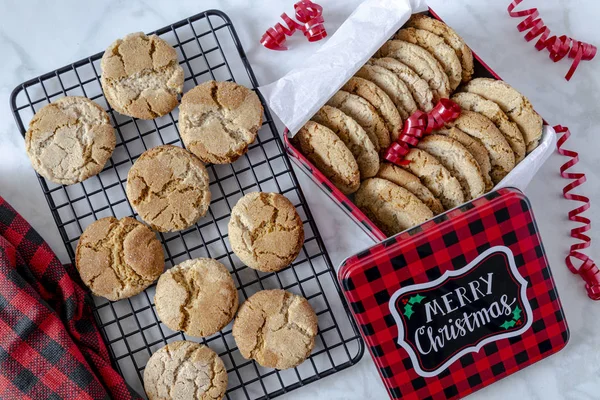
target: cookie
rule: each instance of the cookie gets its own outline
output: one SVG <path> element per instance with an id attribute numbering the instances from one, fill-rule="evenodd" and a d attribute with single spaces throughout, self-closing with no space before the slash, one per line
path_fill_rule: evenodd
<path id="1" fill-rule="evenodd" d="M 318 318 L 309 303 L 304 297 L 282 290 L 262 290 L 253 295 L 243 303 L 235 319 L 232 333 L 241 354 L 244 358 L 254 360 L 263 367 L 286 369 L 294 367 L 302 363 L 310 354 L 313 349 L 318 328 Z"/>
<path id="2" fill-rule="evenodd" d="M 241 261 L 251 268 L 265 272 L 271 272 L 278 271 L 286 267 L 296 259 L 304 242 L 304 234 L 303 223 L 294 206 L 285 196 L 275 193 L 252 192 L 242 197 L 233 208 L 228 226 L 229 238 L 232 249 Z"/>
<path id="3" fill-rule="evenodd" d="M 396 74 L 386 68 L 375 65 L 366 64 L 354 75 L 365 79 L 374 83 L 386 93 L 395 105 L 402 119 L 405 120 L 413 113 L 417 110 L 416 104 L 408 88 L 402 79 Z"/>
<path id="4" fill-rule="evenodd" d="M 447 136 L 431 134 L 421 139 L 417 146 L 419 149 L 423 150 L 437 158 L 450 172 L 453 176 L 457 178 L 463 189 L 466 200 L 477 198 L 485 193 L 485 184 L 483 175 L 476 160 L 466 148 L 457 141 Z"/>
<path id="5" fill-rule="evenodd" d="M 201 337 L 209 336 L 223 329 L 233 318 L 238 306 L 238 294 L 233 280 L 226 267 L 218 261 L 208 258 L 197 258 L 195 259 L 187 260 L 171 268 L 161 275 L 158 281 L 154 300 L 157 313 L 163 323 L 173 331 L 182 331 L 190 336 Z"/>
<path id="6" fill-rule="evenodd" d="M 436 19 L 427 16 L 423 14 L 413 14 L 405 26 L 426 30 L 442 37 L 449 46 L 452 47 L 461 63 L 462 71 L 462 82 L 464 83 L 470 80 L 474 71 L 473 56 L 471 51 L 464 41 L 454 30 L 444 23 Z"/>
<path id="7" fill-rule="evenodd" d="M 144 221 L 151 225 L 153 229 L 162 232 L 171 232 L 189 228 L 208 212 L 211 196 L 207 171 L 201 161 L 189 152 L 182 148 L 170 145 L 163 145 L 147 150 L 135 161 L 128 174 L 126 191 L 127 197 L 131 205 Z"/>
<path id="8" fill-rule="evenodd" d="M 451 91 L 455 90 L 461 82 L 462 76 L 462 69 L 460 61 L 454 50 L 445 42 L 443 38 L 426 30 L 409 27 L 409 28 L 400 29 L 393 38 L 415 44 L 427 50 L 433 55 L 443 68 L 448 78 Z"/>
<path id="9" fill-rule="evenodd" d="M 402 40 L 389 40 L 377 52 L 375 57 L 389 57 L 397 59 L 407 65 L 412 69 L 422 78 L 427 82 L 433 93 L 433 98 L 434 104 L 438 102 L 440 98 L 445 98 L 449 97 L 450 89 L 450 85 L 448 77 L 443 68 L 431 53 L 419 46 Z"/>
<path id="10" fill-rule="evenodd" d="M 368 101 L 361 97 L 342 90 L 339 90 L 326 104 L 337 108 L 354 119 L 366 132 L 378 152 L 385 151 L 390 144 L 390 132 L 387 128 L 383 120 L 375 108 Z"/>
<path id="11" fill-rule="evenodd" d="M 481 96 L 474 93 L 464 92 L 452 95 L 452 100 L 456 102 L 463 109 L 480 113 L 492 121 L 504 136 L 515 154 L 515 162 L 518 163 L 523 159 L 526 153 L 526 145 L 522 134 L 515 123 L 511 121 L 495 102 L 486 99 Z"/>
<path id="12" fill-rule="evenodd" d="M 477 94 L 498 104 L 511 120 L 516 123 L 523 135 L 525 142 L 527 152 L 531 152 L 538 144 L 542 134 L 543 121 L 540 115 L 534 111 L 533 107 L 527 98 L 503 81 L 487 78 L 478 78 L 471 81 L 462 88 L 463 91 Z"/>
<path id="13" fill-rule="evenodd" d="M 490 176 L 491 168 L 491 163 L 489 153 L 481 141 L 465 133 L 459 129 L 454 127 L 448 128 L 444 127 L 433 132 L 447 136 L 457 141 L 467 149 L 476 160 L 484 177 L 485 187 L 486 192 L 491 190 L 493 187 L 493 183 Z"/>
<path id="14" fill-rule="evenodd" d="M 33 167 L 41 176 L 57 184 L 70 185 L 84 180 L 91 176 L 98 174 L 103 168 L 115 148 L 115 134 L 108 115 L 99 105 L 84 97 L 70 96 L 60 99 L 41 108 L 34 116 L 30 123 L 25 138 L 25 148 Z"/>
<path id="15" fill-rule="evenodd" d="M 386 235 L 390 236 L 420 224 L 433 217 L 433 212 L 420 200 L 408 190 L 385 179 L 377 178 L 371 178 L 362 182 L 360 187 L 355 196 L 355 203 Z"/>
<path id="16" fill-rule="evenodd" d="M 139 32 L 130 34 L 112 43 L 105 52 L 101 61 L 102 76 L 101 83 L 104 94 L 111 107 L 120 113 L 129 116 L 142 119 L 152 119 L 166 114 L 173 110 L 178 104 L 178 95 L 182 93 L 184 80 L 184 71 L 178 62 L 176 50 L 170 45 L 156 35 L 147 36 Z"/>
<path id="17" fill-rule="evenodd" d="M 213 350 L 206 346 L 195 342 L 187 341 L 174 341 L 156 351 L 149 359 L 144 370 L 144 388 L 149 400 L 220 400 L 225 396 L 228 380 L 227 372 L 224 363 Z"/>
<path id="18" fill-rule="evenodd" d="M 372 65 L 382 67 L 392 72 L 404 82 L 409 90 L 416 105 L 419 110 L 426 112 L 430 111 L 433 107 L 433 93 L 427 82 L 418 75 L 415 71 L 405 64 L 391 57 L 384 57 L 382 58 L 371 58 L 366 65 Z"/>
<path id="19" fill-rule="evenodd" d="M 490 174 L 492 181 L 496 184 L 506 176 L 515 166 L 515 156 L 510 146 L 502 134 L 491 120 L 480 114 L 472 111 L 463 110 L 458 118 L 449 125 L 456 127 L 469 135 L 479 139 L 486 148 L 489 154 L 492 169 Z"/>
<path id="20" fill-rule="evenodd" d="M 185 94 L 182 98 L 179 117 L 179 127 L 181 138 L 188 150 L 205 162 L 217 164 L 224 164 L 231 163 L 247 152 L 249 145 L 253 143 L 262 124 L 263 107 L 257 94 L 245 87 L 234 82 L 226 82 L 208 81 L 197 86 Z"/>
<path id="21" fill-rule="evenodd" d="M 444 210 L 440 201 L 432 194 L 430 190 L 425 187 L 417 177 L 411 173 L 391 163 L 382 163 L 376 177 L 385 179 L 407 190 L 416 196 L 420 200 L 436 215 L 442 213 Z"/>
<path id="22" fill-rule="evenodd" d="M 360 183 L 360 174 L 358 165 L 356 160 L 349 149 L 337 135 L 330 129 L 313 121 L 308 121 L 292 139 L 292 142 L 336 187 L 345 194 L 349 194 L 356 191 Z"/>
<path id="23" fill-rule="evenodd" d="M 387 129 L 390 133 L 392 140 L 395 140 L 402 128 L 402 120 L 398 111 L 395 105 L 386 93 L 374 83 L 365 79 L 358 77 L 352 77 L 341 89 L 361 97 L 369 102 L 379 114 L 382 118 L 385 124 Z"/>
<path id="24" fill-rule="evenodd" d="M 403 167 L 419 178 L 424 185 L 439 199 L 446 210 L 456 207 L 465 202 L 464 194 L 461 186 L 457 179 L 440 163 L 438 159 L 426 152 L 417 148 L 412 148 L 404 158 L 411 162 Z"/>
<path id="25" fill-rule="evenodd" d="M 356 160 L 359 170 L 361 179 L 365 179 L 374 176 L 377 172 L 379 168 L 379 156 L 373 144 L 364 130 L 356 121 L 337 108 L 325 105 L 312 117 L 313 121 L 328 128 L 338 136 L 350 151 Z"/>
<path id="26" fill-rule="evenodd" d="M 89 225 L 80 237 L 75 256 L 76 266 L 82 280 L 92 291 L 96 295 L 115 301 L 133 296 L 141 292 L 156 280 L 164 270 L 164 256 L 161 244 L 152 231 L 134 218 L 126 217 L 119 220 L 113 217 L 107 217 L 98 220 Z"/>

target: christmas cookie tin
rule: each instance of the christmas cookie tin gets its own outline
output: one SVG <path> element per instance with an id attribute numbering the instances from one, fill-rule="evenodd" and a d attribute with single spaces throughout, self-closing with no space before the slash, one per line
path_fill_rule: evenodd
<path id="1" fill-rule="evenodd" d="M 516 372 L 562 349 L 568 341 L 569 332 L 531 208 L 528 199 L 517 189 L 505 188 L 493 192 L 439 216 L 421 225 L 390 238 L 344 261 L 338 275 L 347 300 L 391 398 L 414 399 L 451 399 L 463 397 L 506 376 Z"/>
<path id="2" fill-rule="evenodd" d="M 369 236 L 375 241 L 381 241 L 388 237 L 362 210 L 357 207 L 351 195 L 344 194 L 333 184 L 331 180 L 316 167 L 292 142 L 290 132 L 286 129 L 283 136 L 287 151 L 292 161 L 300 167 L 318 186 L 322 190 Z M 514 187 L 525 188 L 537 171 L 549 156 L 555 147 L 555 133 L 545 122 L 540 144 L 509 172 L 507 176 L 496 185 L 496 189 L 503 187 Z M 499 75 L 486 64 L 474 51 L 473 53 L 474 78 L 493 78 L 497 80 L 502 80 Z M 427 15 L 441 21 L 440 17 L 430 8 Z"/>

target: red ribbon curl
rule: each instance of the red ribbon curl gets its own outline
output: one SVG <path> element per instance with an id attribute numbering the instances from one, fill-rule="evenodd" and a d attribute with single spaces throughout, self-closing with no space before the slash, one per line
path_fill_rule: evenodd
<path id="1" fill-rule="evenodd" d="M 459 105 L 448 99 L 442 98 L 428 114 L 421 111 L 417 111 L 410 116 L 405 122 L 401 133 L 396 142 L 392 143 L 385 153 L 384 158 L 388 161 L 398 165 L 407 165 L 411 162 L 403 158 L 410 150 L 410 146 L 416 146 L 425 134 L 429 134 L 434 130 L 443 127 L 446 123 L 454 120 L 460 116 L 461 109 Z"/>
<path id="2" fill-rule="evenodd" d="M 568 216 L 569 220 L 583 224 L 581 226 L 571 229 L 571 236 L 581 242 L 571 245 L 569 253 L 565 260 L 567 266 L 572 273 L 579 274 L 586 283 L 586 289 L 589 297 L 594 300 L 600 300 L 600 271 L 592 259 L 585 254 L 579 251 L 591 246 L 591 238 L 584 233 L 591 229 L 591 223 L 590 219 L 580 215 L 590 208 L 590 201 L 588 197 L 570 192 L 587 181 L 584 173 L 567 172 L 567 170 L 579 162 L 579 156 L 577 152 L 563 148 L 563 144 L 567 141 L 571 134 L 568 128 L 558 125 L 554 127 L 557 134 L 561 135 L 557 142 L 557 147 L 558 153 L 571 159 L 560 167 L 560 175 L 565 179 L 572 179 L 572 181 L 563 188 L 563 195 L 566 199 L 583 203 L 584 204 L 568 212 Z M 573 258 L 579 259 L 582 263 L 578 270 L 574 265 Z"/>
<path id="3" fill-rule="evenodd" d="M 565 35 L 558 37 L 555 35 L 550 37 L 550 30 L 539 16 L 539 12 L 537 8 L 533 8 L 520 11 L 512 11 L 524 0 L 514 0 L 508 7 L 508 12 L 511 17 L 528 17 L 517 25 L 518 32 L 529 30 L 525 35 L 525 40 L 529 42 L 535 38 L 540 36 L 534 47 L 539 51 L 546 49 L 549 51 L 549 57 L 553 62 L 557 62 L 567 56 L 574 60 L 565 78 L 568 82 L 582 60 L 590 60 L 595 57 L 597 50 L 596 46 L 583 42 L 575 40 Z"/>
<path id="4" fill-rule="evenodd" d="M 288 48 L 285 46 L 286 36 L 291 36 L 297 30 L 301 30 L 310 43 L 323 39 L 327 36 L 322 15 L 323 7 L 309 0 L 301 0 L 294 5 L 296 19 L 302 23 L 296 22 L 285 13 L 280 16 L 287 26 L 287 28 L 278 22 L 274 27 L 267 29 L 259 42 L 268 49 L 282 51 Z"/>

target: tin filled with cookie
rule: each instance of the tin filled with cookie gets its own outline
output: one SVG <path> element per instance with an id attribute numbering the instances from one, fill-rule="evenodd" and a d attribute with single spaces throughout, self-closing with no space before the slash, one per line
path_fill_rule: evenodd
<path id="1" fill-rule="evenodd" d="M 380 240 L 416 225 L 426 213 L 415 211 L 429 209 L 432 213 L 427 219 L 462 205 L 494 189 L 509 186 L 524 187 L 551 150 L 553 136 L 525 96 L 500 79 L 489 67 L 478 60 L 458 33 L 431 13 L 411 15 L 406 24 L 379 41 L 373 40 L 370 50 L 362 49 L 362 64 L 350 66 L 340 89 L 325 96 L 328 81 L 320 82 L 318 77 L 311 84 L 322 89 L 313 99 L 317 105 L 325 103 L 315 114 L 308 114 L 303 118 L 311 120 L 294 132 L 287 132 L 285 139 L 292 158 L 373 240 Z M 458 117 L 425 132 L 406 141 L 404 129 L 415 129 L 414 117 L 420 112 L 428 113 L 450 98 L 460 110 Z M 396 202 L 400 192 L 408 191 L 418 203 L 418 207 L 406 207 L 416 202 Z M 285 114 L 280 116 L 284 122 L 297 123 L 303 111 L 299 110 L 292 116 Z M 399 158 L 388 155 L 401 141 L 406 147 Z M 294 82 L 294 77 L 285 77 L 286 85 L 302 90 L 304 82 Z M 390 183 L 385 184 L 370 180 L 375 176 Z M 379 172 L 371 172 L 377 162 L 379 166 Z M 282 101 L 274 96 L 273 101 Z"/>

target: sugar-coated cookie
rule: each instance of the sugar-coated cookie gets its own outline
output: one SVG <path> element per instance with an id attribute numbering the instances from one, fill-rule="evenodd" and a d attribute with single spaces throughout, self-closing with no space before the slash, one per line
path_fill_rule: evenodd
<path id="1" fill-rule="evenodd" d="M 411 162 L 403 167 L 419 178 L 424 185 L 440 200 L 445 209 L 450 209 L 458 206 L 465 202 L 464 194 L 461 186 L 457 179 L 442 165 L 438 159 L 426 152 L 417 148 L 412 148 L 404 158 Z"/>
<path id="2" fill-rule="evenodd" d="M 313 121 L 328 128 L 336 134 L 343 142 L 355 158 L 360 172 L 360 178 L 365 179 L 373 176 L 377 173 L 379 166 L 379 157 L 375 147 L 362 127 L 353 119 L 335 107 L 324 105 L 312 118 Z"/>
<path id="3" fill-rule="evenodd" d="M 443 68 L 433 55 L 423 48 L 415 44 L 400 40 L 389 40 L 376 52 L 376 57 L 389 57 L 397 59 L 407 65 L 417 73 L 422 78 L 427 81 L 433 93 L 433 100 L 436 104 L 440 98 L 445 98 L 449 97 L 450 89 L 450 85 L 448 77 Z"/>
<path id="4" fill-rule="evenodd" d="M 116 141 L 115 134 L 108 115 L 100 106 L 85 97 L 69 96 L 60 99 L 41 108 L 34 116 L 25 135 L 25 144 L 27 153 L 35 170 L 43 177 L 55 183 L 67 185 L 83 181 L 89 177 L 97 174 L 101 171 L 114 150 Z"/>
<path id="5" fill-rule="evenodd" d="M 202 162 L 196 157 L 185 149 L 170 145 L 162 145 L 146 151 L 135 161 L 128 174 L 126 191 L 127 197 L 131 205 L 144 221 L 151 225 L 153 229 L 162 232 L 171 232 L 185 229 L 196 223 L 208 210 L 211 197 L 208 174 Z"/>
<path id="6" fill-rule="evenodd" d="M 536 148 L 541 138 L 543 123 L 541 116 L 535 111 L 528 99 L 508 84 L 502 81 L 489 78 L 476 78 L 465 85 L 462 90 L 468 92 L 475 93 L 498 104 L 511 120 L 515 122 L 521 131 L 525 141 L 528 153 Z"/>
<path id="7" fill-rule="evenodd" d="M 303 223 L 294 206 L 285 196 L 275 193 L 252 192 L 241 198 L 233 208 L 228 226 L 229 239 L 232 249 L 241 261 L 253 269 L 265 272 L 271 272 L 278 271 L 286 267 L 296 259 L 304 242 L 304 234 Z"/>
<path id="8" fill-rule="evenodd" d="M 431 192 L 427 187 L 425 187 L 417 177 L 408 171 L 401 168 L 393 164 L 385 162 L 387 163 L 382 163 L 377 175 L 378 178 L 385 179 L 407 190 L 413 194 L 426 205 L 428 206 L 435 215 L 442 213 L 444 209 L 441 203 Z"/>
<path id="9" fill-rule="evenodd" d="M 356 191 L 360 183 L 360 174 L 358 164 L 352 153 L 344 143 L 333 131 L 326 127 L 313 121 L 308 121 L 292 139 L 292 141 L 305 156 L 341 191 L 345 194 L 349 194 Z"/>
<path id="10" fill-rule="evenodd" d="M 262 125 L 263 108 L 258 95 L 246 87 L 233 82 L 225 82 L 209 81 L 201 84 L 184 94 L 180 105 L 179 124 L 180 135 L 187 149 L 206 163 L 224 164 L 231 163 L 247 152 L 248 146 L 254 142 L 258 131 Z"/>
<path id="11" fill-rule="evenodd" d="M 223 398 L 227 389 L 228 377 L 224 363 L 213 350 L 206 346 L 195 342 L 187 341 L 174 341 L 156 351 L 149 359 L 144 370 L 144 388 L 149 400 L 219 400 Z"/>
<path id="12" fill-rule="evenodd" d="M 303 297 L 283 290 L 263 290 L 254 294 L 243 303 L 235 319 L 232 333 L 240 352 L 244 358 L 252 359 L 262 366 L 279 369 L 286 369 L 294 367 L 302 363 L 310 354 L 314 346 L 318 327 L 318 319 L 309 302 Z"/>
<path id="13" fill-rule="evenodd" d="M 327 103 L 327 105 L 338 108 L 358 122 L 368 135 L 375 146 L 378 152 L 383 151 L 390 145 L 390 132 L 386 126 L 385 122 L 382 118 L 379 113 L 368 101 L 361 97 L 343 90 L 339 90 Z"/>
<path id="14" fill-rule="evenodd" d="M 96 221 L 88 226 L 80 237 L 76 250 L 76 267 L 83 281 L 95 295 L 115 301 L 133 296 L 141 292 L 156 280 L 164 270 L 164 259 L 163 250 L 160 242 L 149 228 L 132 217 L 126 217 L 119 220 L 113 217 L 106 217 Z"/>
<path id="15" fill-rule="evenodd" d="M 443 38 L 426 30 L 409 27 L 400 30 L 395 34 L 395 39 L 402 40 L 415 44 L 427 50 L 433 55 L 443 68 L 448 77 L 451 91 L 455 90 L 461 82 L 462 76 L 462 69 L 460 61 L 454 50 L 445 42 Z"/>
<path id="16" fill-rule="evenodd" d="M 466 200 L 474 199 L 484 194 L 485 190 L 485 183 L 483 175 L 477 162 L 470 152 L 457 141 L 447 136 L 431 134 L 421 139 L 417 146 L 419 149 L 423 150 L 437 158 L 450 172 L 453 176 L 457 178 L 463 189 Z"/>
<path id="17" fill-rule="evenodd" d="M 517 125 L 513 122 L 509 120 L 507 116 L 495 102 L 488 100 L 477 94 L 466 92 L 461 92 L 453 95 L 452 100 L 458 104 L 462 109 L 477 112 L 483 115 L 491 120 L 505 137 L 515 154 L 515 162 L 518 163 L 525 157 L 526 151 L 526 145 L 522 134 Z"/>
<path id="18" fill-rule="evenodd" d="M 419 110 L 426 112 L 429 112 L 433 107 L 433 92 L 429 86 L 428 82 L 422 78 L 409 66 L 394 58 L 388 57 L 383 57 L 381 58 L 371 58 L 367 63 L 367 65 L 373 65 L 385 68 L 396 74 L 407 86 L 410 91 L 415 102 Z"/>
<path id="19" fill-rule="evenodd" d="M 479 139 L 486 148 L 489 154 L 492 168 L 490 175 L 495 185 L 506 176 L 515 166 L 515 155 L 505 138 L 491 120 L 478 113 L 466 110 L 463 110 L 458 118 L 448 125 L 456 127 L 467 134 Z"/>
<path id="20" fill-rule="evenodd" d="M 405 26 L 426 30 L 443 37 L 447 44 L 453 48 L 457 55 L 461 63 L 462 69 L 462 82 L 464 83 L 469 81 L 474 71 L 473 56 L 471 51 L 462 38 L 451 28 L 446 24 L 436 19 L 427 16 L 423 14 L 413 14 Z"/>
<path id="21" fill-rule="evenodd" d="M 356 76 L 351 78 L 341 89 L 361 97 L 369 102 L 379 114 L 382 118 L 390 135 L 392 141 L 396 140 L 402 127 L 402 119 L 394 103 L 386 93 L 374 83 L 368 80 Z"/>
<path id="22" fill-rule="evenodd" d="M 447 136 L 457 141 L 461 144 L 473 155 L 479 166 L 484 178 L 486 188 L 486 192 L 491 190 L 493 187 L 493 183 L 490 176 L 491 170 L 491 163 L 489 153 L 486 148 L 480 140 L 467 134 L 455 127 L 448 128 L 443 127 L 438 130 L 434 131 L 434 133 Z"/>
<path id="23" fill-rule="evenodd" d="M 371 178 L 362 182 L 360 187 L 355 196 L 355 203 L 386 235 L 391 236 L 402 231 L 422 223 L 433 217 L 433 212 L 420 200 L 408 190 L 385 179 L 377 178 Z"/>
<path id="24" fill-rule="evenodd" d="M 157 313 L 163 323 L 173 331 L 182 331 L 190 336 L 201 337 L 209 336 L 223 329 L 233 318 L 238 306 L 238 294 L 233 280 L 226 267 L 218 261 L 208 258 L 195 258 L 183 262 L 171 268 L 161 275 L 157 283 L 154 301 Z"/>
<path id="25" fill-rule="evenodd" d="M 418 109 L 413 97 L 404 81 L 395 73 L 381 66 L 369 64 L 365 64 L 355 75 L 356 76 L 371 81 L 381 88 L 389 97 L 396 107 L 402 119 L 405 120 Z"/>
<path id="26" fill-rule="evenodd" d="M 173 110 L 178 104 L 178 95 L 183 91 L 184 73 L 178 62 L 176 50 L 164 40 L 155 35 L 148 36 L 139 32 L 130 34 L 112 43 L 105 52 L 101 61 L 102 76 L 101 83 L 106 99 L 115 110 L 122 114 L 141 119 L 152 119 L 166 114 Z"/>

